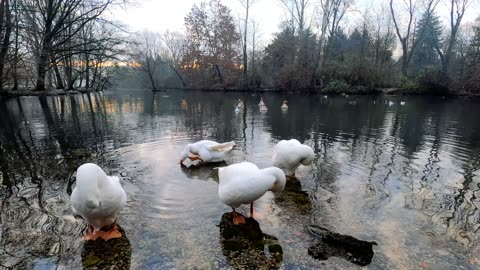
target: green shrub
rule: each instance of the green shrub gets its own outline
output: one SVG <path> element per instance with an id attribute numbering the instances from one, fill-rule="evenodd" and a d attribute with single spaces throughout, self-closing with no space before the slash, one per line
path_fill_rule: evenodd
<path id="1" fill-rule="evenodd" d="M 350 84 L 343 80 L 333 80 L 329 82 L 328 83 L 324 89 L 325 92 L 338 93 L 349 92 L 351 88 Z"/>

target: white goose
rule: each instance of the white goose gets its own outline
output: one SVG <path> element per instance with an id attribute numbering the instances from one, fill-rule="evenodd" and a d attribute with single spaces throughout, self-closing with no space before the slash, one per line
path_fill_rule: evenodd
<path id="1" fill-rule="evenodd" d="M 225 204 L 232 207 L 234 217 L 233 222 L 235 225 L 245 223 L 245 220 L 243 216 L 237 214 L 235 209 L 239 207 L 242 204 L 250 204 L 250 217 L 253 217 L 253 202 L 263 196 L 267 191 L 280 192 L 285 188 L 286 180 L 284 173 L 279 168 L 271 167 L 263 169 L 259 169 L 256 165 L 249 162 L 243 162 L 224 167 L 219 168 L 219 188 L 218 192 L 220 200 Z"/>
<path id="2" fill-rule="evenodd" d="M 292 139 L 290 140 L 283 140 L 277 143 L 274 147 L 274 153 L 272 159 L 273 165 L 283 170 L 286 176 L 290 178 L 295 178 L 295 170 L 300 164 L 305 165 L 310 165 L 313 161 L 315 156 L 312 148 L 306 145 L 302 144 L 296 139 Z"/>
<path id="3" fill-rule="evenodd" d="M 264 104 L 260 106 L 259 107 L 260 112 L 267 112 L 268 110 L 267 106 Z"/>
<path id="4" fill-rule="evenodd" d="M 261 107 L 266 105 L 265 104 L 263 100 L 263 98 L 262 96 L 258 105 Z"/>
<path id="5" fill-rule="evenodd" d="M 288 102 L 287 100 L 284 100 L 282 105 L 281 108 L 283 110 L 288 110 L 288 104 L 287 106 Z"/>
<path id="6" fill-rule="evenodd" d="M 219 162 L 224 161 L 227 153 L 232 150 L 236 143 L 232 141 L 231 142 L 219 143 L 214 141 L 206 140 L 202 140 L 195 143 L 189 144 L 185 147 L 181 154 L 180 164 L 183 165 L 183 161 L 187 158 L 191 160 L 199 160 L 206 163 L 211 162 Z"/>
<path id="7" fill-rule="evenodd" d="M 244 108 L 244 104 L 242 100 L 240 99 L 238 99 L 236 108 L 243 109 Z"/>
<path id="8" fill-rule="evenodd" d="M 123 235 L 117 230 L 117 221 L 119 213 L 126 204 L 127 199 L 126 194 L 119 181 L 119 178 L 114 176 L 107 176 L 105 172 L 98 166 L 92 163 L 82 164 L 77 170 L 76 179 L 76 186 L 71 195 L 71 201 L 74 208 L 89 224 L 89 234 L 84 236 L 84 240 L 95 240 L 100 237 L 106 241 L 113 238 L 119 238 Z M 113 224 L 113 228 L 106 232 L 99 230 Z"/>

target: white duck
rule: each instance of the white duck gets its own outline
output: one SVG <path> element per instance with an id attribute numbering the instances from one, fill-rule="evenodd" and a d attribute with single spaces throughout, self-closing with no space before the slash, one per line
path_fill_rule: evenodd
<path id="1" fill-rule="evenodd" d="M 123 235 L 117 230 L 117 222 L 119 213 L 126 204 L 127 198 L 126 194 L 119 181 L 119 177 L 109 176 L 98 166 L 92 163 L 82 164 L 77 170 L 76 179 L 76 186 L 71 195 L 71 200 L 73 207 L 89 224 L 89 234 L 84 236 L 84 240 L 95 240 L 100 237 L 107 241 L 113 238 L 119 238 Z M 113 224 L 113 228 L 106 232 L 99 230 Z"/>
<path id="2" fill-rule="evenodd" d="M 232 207 L 234 217 L 233 222 L 235 225 L 245 223 L 245 220 L 243 216 L 237 214 L 235 209 L 237 208 L 242 204 L 250 204 L 250 217 L 253 217 L 253 202 L 263 196 L 267 191 L 280 192 L 285 188 L 286 180 L 284 173 L 279 168 L 271 167 L 263 169 L 259 169 L 256 165 L 249 162 L 243 162 L 219 168 L 219 188 L 218 192 L 220 200 L 225 204 Z"/>
<path id="3" fill-rule="evenodd" d="M 261 107 L 266 105 L 265 104 L 263 100 L 263 98 L 262 96 L 258 105 Z"/>
<path id="4" fill-rule="evenodd" d="M 402 106 L 403 106 L 407 103 L 405 101 L 401 101 L 400 104 Z"/>
<path id="5" fill-rule="evenodd" d="M 214 141 L 206 140 L 202 140 L 195 143 L 189 144 L 185 147 L 181 154 L 180 164 L 183 165 L 183 161 L 187 158 L 191 160 L 199 160 L 203 162 L 219 162 L 224 161 L 227 153 L 232 150 L 236 143 L 232 141 L 231 142 L 219 143 Z"/>
<path id="6" fill-rule="evenodd" d="M 305 165 L 310 165 L 313 161 L 315 156 L 312 148 L 304 144 L 301 144 L 297 139 L 293 139 L 289 140 L 283 140 L 277 143 L 274 147 L 274 153 L 272 158 L 273 166 L 277 167 L 283 170 L 285 174 L 288 178 L 295 178 L 295 170 L 300 164 Z"/>
<path id="7" fill-rule="evenodd" d="M 259 107 L 260 112 L 267 112 L 268 110 L 267 106 L 264 104 Z"/>
<path id="8" fill-rule="evenodd" d="M 281 108 L 283 110 L 288 110 L 288 104 L 287 106 L 288 101 L 286 100 L 284 100 L 282 105 Z"/>
<path id="9" fill-rule="evenodd" d="M 238 99 L 236 108 L 243 109 L 244 107 L 243 101 L 240 99 Z"/>

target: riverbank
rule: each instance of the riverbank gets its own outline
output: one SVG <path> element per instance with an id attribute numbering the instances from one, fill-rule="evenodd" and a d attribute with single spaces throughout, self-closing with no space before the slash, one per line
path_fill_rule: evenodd
<path id="1" fill-rule="evenodd" d="M 45 91 L 37 91 L 33 89 L 20 89 L 15 91 L 9 90 L 4 92 L 0 92 L 0 96 L 7 97 L 33 96 L 53 96 L 68 95 L 84 93 L 97 92 L 99 92 L 93 89 L 80 88 L 78 89 L 73 90 L 53 89 L 48 89 Z"/>
<path id="2" fill-rule="evenodd" d="M 291 90 L 293 89 L 263 88 L 253 88 L 247 89 L 241 88 L 172 88 L 157 90 L 151 90 L 154 92 L 164 93 L 164 92 L 180 90 L 185 91 L 223 92 L 239 92 L 262 93 L 288 93 L 309 94 L 332 95 L 346 95 L 344 94 L 353 95 L 400 95 L 423 96 L 461 97 L 465 97 L 480 98 L 480 95 L 466 92 L 448 92 L 416 89 L 396 88 L 369 88 L 360 86 L 339 89 L 316 88 Z"/>

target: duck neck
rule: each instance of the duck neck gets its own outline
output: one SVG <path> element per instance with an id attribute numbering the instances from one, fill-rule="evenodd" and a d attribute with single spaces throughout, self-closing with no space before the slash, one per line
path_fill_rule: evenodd
<path id="1" fill-rule="evenodd" d="M 274 181 L 270 190 L 273 192 L 279 192 L 283 190 L 285 186 L 286 182 L 286 178 L 284 173 L 281 169 L 274 167 L 270 167 L 260 170 L 264 173 L 273 176 L 275 180 Z"/>

